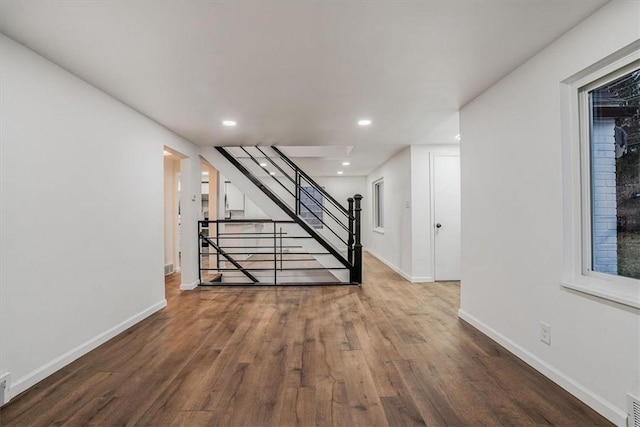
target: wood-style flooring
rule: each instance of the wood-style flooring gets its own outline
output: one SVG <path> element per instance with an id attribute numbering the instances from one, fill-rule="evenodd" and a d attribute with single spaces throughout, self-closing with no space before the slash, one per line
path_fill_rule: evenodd
<path id="1" fill-rule="evenodd" d="M 364 286 L 221 288 L 205 288 L 180 293 L 177 275 L 167 280 L 167 307 L 29 389 L 0 410 L 0 426 L 88 425 L 283 426 L 391 426 L 414 425 L 443 426 L 529 426 L 534 425 L 585 426 L 611 425 L 602 417 L 457 317 L 459 283 L 410 284 L 368 254 L 365 258 Z"/>

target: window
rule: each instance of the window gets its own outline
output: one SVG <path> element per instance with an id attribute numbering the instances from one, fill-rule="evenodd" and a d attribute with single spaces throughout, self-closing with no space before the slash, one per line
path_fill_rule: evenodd
<path id="1" fill-rule="evenodd" d="M 311 186 L 300 186 L 298 189 L 298 208 L 299 216 L 315 229 L 323 229 L 323 197 L 319 190 Z"/>
<path id="2" fill-rule="evenodd" d="M 384 232 L 384 183 L 383 179 L 379 179 L 373 183 L 373 221 L 374 231 L 380 232 Z"/>
<path id="3" fill-rule="evenodd" d="M 584 247 L 583 262 L 587 274 L 593 272 L 640 279 L 640 64 L 634 64 L 633 69 L 626 68 L 589 84 L 581 90 L 581 120 L 589 125 L 582 142 L 582 148 L 585 152 L 583 169 L 589 180 L 588 187 L 584 189 L 583 211 L 589 212 L 583 232 Z"/>
<path id="4" fill-rule="evenodd" d="M 640 41 L 626 47 L 564 81 L 561 87 L 563 96 L 562 111 L 564 209 L 563 214 L 564 269 L 561 287 L 640 309 Z"/>

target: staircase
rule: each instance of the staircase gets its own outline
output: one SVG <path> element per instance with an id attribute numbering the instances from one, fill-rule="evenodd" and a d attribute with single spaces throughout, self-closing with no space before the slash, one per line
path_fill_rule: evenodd
<path id="1" fill-rule="evenodd" d="M 361 197 L 358 193 L 347 200 L 347 208 L 337 201 L 290 159 L 276 147 L 216 147 L 203 153 L 203 157 L 213 164 L 257 205 L 269 218 L 254 218 L 232 219 L 199 222 L 200 253 L 199 262 L 201 285 L 218 285 L 222 284 L 297 285 L 362 284 L 362 247 L 360 239 Z M 206 280 L 212 276 L 216 277 L 216 281 Z"/>

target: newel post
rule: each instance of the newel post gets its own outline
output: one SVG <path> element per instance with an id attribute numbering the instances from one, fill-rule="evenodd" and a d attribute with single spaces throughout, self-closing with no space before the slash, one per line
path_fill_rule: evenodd
<path id="1" fill-rule="evenodd" d="M 355 233 L 354 250 L 354 259 L 351 282 L 362 284 L 362 255 L 361 232 L 361 201 L 363 196 L 357 193 L 354 197 L 355 205 L 354 210 L 355 226 L 354 235 Z"/>
<path id="2" fill-rule="evenodd" d="M 354 234 L 354 199 L 350 197 L 347 199 L 348 205 L 348 247 L 347 251 L 348 257 L 348 261 L 351 266 L 353 266 L 353 256 Z"/>

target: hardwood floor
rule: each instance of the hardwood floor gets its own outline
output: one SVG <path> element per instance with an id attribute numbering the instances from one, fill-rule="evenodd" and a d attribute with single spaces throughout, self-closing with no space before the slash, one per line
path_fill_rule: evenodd
<path id="1" fill-rule="evenodd" d="M 368 254 L 365 258 L 365 282 L 362 287 L 206 288 L 180 293 L 177 275 L 167 281 L 168 307 L 130 329 L 25 392 L 0 410 L 0 426 L 81 425 L 183 425 L 312 426 L 339 425 L 520 426 L 539 425 L 592 426 L 611 425 L 603 418 L 457 317 L 459 286 L 455 281 L 430 284 L 410 284 Z"/>

